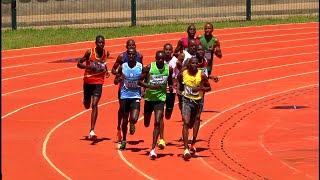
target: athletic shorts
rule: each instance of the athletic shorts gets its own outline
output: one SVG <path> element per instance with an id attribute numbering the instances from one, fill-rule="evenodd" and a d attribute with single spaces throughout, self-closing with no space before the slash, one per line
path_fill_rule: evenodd
<path id="1" fill-rule="evenodd" d="M 84 101 L 86 102 L 90 101 L 92 96 L 94 96 L 100 98 L 102 94 L 102 84 L 90 84 L 84 83 L 83 86 L 84 97 Z"/>
<path id="2" fill-rule="evenodd" d="M 195 120 L 200 118 L 201 112 L 203 108 L 203 103 L 202 99 L 198 100 L 194 100 L 187 98 L 184 96 L 182 96 L 182 113 L 183 115 L 190 114 L 190 123 L 194 124 Z"/>
<path id="3" fill-rule="evenodd" d="M 144 114 L 149 114 L 156 110 L 160 110 L 164 111 L 164 106 L 165 102 L 163 101 L 145 101 L 144 106 Z"/>
<path id="4" fill-rule="evenodd" d="M 175 101 L 176 93 L 168 93 L 166 94 L 166 98 L 165 105 L 167 110 L 173 110 L 174 105 Z"/>
<path id="5" fill-rule="evenodd" d="M 120 102 L 120 108 L 122 113 L 128 113 L 133 109 L 141 110 L 140 109 L 140 99 L 136 98 L 132 99 L 121 99 Z"/>

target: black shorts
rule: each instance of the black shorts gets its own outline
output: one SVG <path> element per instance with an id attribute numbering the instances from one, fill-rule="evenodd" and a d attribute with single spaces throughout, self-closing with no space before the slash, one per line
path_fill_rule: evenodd
<path id="1" fill-rule="evenodd" d="M 176 93 L 168 93 L 166 94 L 166 98 L 165 105 L 167 110 L 172 110 L 174 106 L 175 101 Z"/>
<path id="2" fill-rule="evenodd" d="M 88 102 L 89 101 L 90 101 L 92 96 L 94 96 L 100 98 L 102 94 L 102 86 L 104 85 L 100 84 L 90 84 L 84 83 L 83 85 L 84 101 Z"/>
<path id="3" fill-rule="evenodd" d="M 163 101 L 145 101 L 144 106 L 144 114 L 149 114 L 156 110 L 160 110 L 164 111 L 164 106 L 165 102 Z"/>
<path id="4" fill-rule="evenodd" d="M 129 113 L 130 111 L 130 110 L 134 109 L 138 109 L 140 112 L 140 99 L 135 98 L 133 99 L 123 99 L 119 100 L 120 104 L 120 108 L 122 113 Z"/>

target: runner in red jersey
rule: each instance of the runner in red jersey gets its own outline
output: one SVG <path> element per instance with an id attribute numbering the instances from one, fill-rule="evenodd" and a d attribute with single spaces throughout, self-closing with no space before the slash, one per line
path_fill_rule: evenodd
<path id="1" fill-rule="evenodd" d="M 95 125 L 97 119 L 98 113 L 98 105 L 100 98 L 102 94 L 102 85 L 103 87 L 105 76 L 107 79 L 110 75 L 107 66 L 106 62 L 108 55 L 109 57 L 109 52 L 104 49 L 105 43 L 105 39 L 102 35 L 98 35 L 95 42 L 96 46 L 95 48 L 92 48 L 86 51 L 83 57 L 77 62 L 77 68 L 84 69 L 83 96 L 84 94 L 83 100 L 84 108 L 89 109 L 91 104 L 92 111 L 91 114 L 91 126 L 89 134 L 89 139 L 96 138 L 96 135 L 94 131 Z"/>
<path id="2" fill-rule="evenodd" d="M 188 48 L 189 41 L 193 39 L 197 41 L 196 42 L 198 45 L 200 42 L 198 38 L 196 36 L 196 28 L 194 24 L 192 24 L 188 26 L 187 31 L 188 36 L 184 38 L 181 38 L 178 42 L 174 52 L 174 54 L 177 58 L 180 52 L 181 53 L 184 51 L 182 50 L 187 50 Z"/>

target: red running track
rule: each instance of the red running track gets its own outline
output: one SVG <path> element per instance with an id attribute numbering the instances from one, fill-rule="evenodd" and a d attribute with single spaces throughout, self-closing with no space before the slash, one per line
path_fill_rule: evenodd
<path id="1" fill-rule="evenodd" d="M 220 39 L 224 57 L 215 61 L 214 74 L 221 76 L 220 83 L 211 83 L 213 91 L 206 94 L 205 104 L 197 146 L 199 153 L 189 161 L 184 161 L 181 156 L 183 151 L 182 143 L 178 141 L 182 128 L 181 117 L 176 106 L 171 120 L 165 120 L 165 136 L 167 148 L 157 151 L 159 158 L 152 162 L 147 156 L 151 146 L 153 127 L 145 128 L 141 122 L 143 115 L 141 114 L 136 133 L 128 136 L 129 143 L 125 151 L 118 151 L 115 141 L 118 103 L 117 98 L 117 86 L 112 85 L 113 77 L 106 80 L 100 106 L 96 129 L 99 140 L 95 142 L 84 139 L 88 132 L 90 112 L 83 109 L 81 102 L 82 96 L 82 71 L 76 68 L 73 58 L 82 56 L 85 50 L 95 44 L 91 42 L 84 42 L 53 46 L 4 51 L 2 62 L 2 146 L 2 173 L 4 179 L 126 179 L 198 179 L 318 179 L 319 139 L 318 122 L 319 94 L 319 34 L 318 23 L 305 23 L 222 29 L 215 30 L 215 35 Z M 170 33 L 153 35 L 132 37 L 137 43 L 137 48 L 145 55 L 145 65 L 153 60 L 155 51 L 161 48 L 164 43 L 169 42 L 175 46 L 177 41 L 185 33 Z M 125 42 L 128 38 L 108 39 L 106 47 L 111 53 L 110 68 L 119 53 L 124 50 Z"/>

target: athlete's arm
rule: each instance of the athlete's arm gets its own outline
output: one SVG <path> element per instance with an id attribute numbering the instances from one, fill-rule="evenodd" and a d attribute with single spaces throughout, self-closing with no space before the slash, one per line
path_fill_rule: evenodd
<path id="1" fill-rule="evenodd" d="M 117 74 L 117 70 L 118 68 L 122 63 L 123 54 L 121 53 L 117 58 L 112 68 L 111 72 L 114 76 L 115 75 Z"/>
<path id="2" fill-rule="evenodd" d="M 222 52 L 220 47 L 220 43 L 219 40 L 217 40 L 215 46 L 213 47 L 213 51 L 215 55 L 219 58 L 222 58 Z"/>
<path id="3" fill-rule="evenodd" d="M 181 53 L 183 49 L 183 43 L 181 39 L 178 41 L 178 42 L 176 47 L 174 51 L 174 54 L 177 58 L 180 52 Z"/>
<path id="4" fill-rule="evenodd" d="M 206 92 L 211 91 L 211 86 L 208 80 L 208 78 L 203 72 L 201 76 L 202 79 L 201 86 L 200 86 L 202 91 Z"/>
<path id="5" fill-rule="evenodd" d="M 173 77 L 172 79 L 173 70 L 170 66 L 169 68 L 169 72 L 168 81 L 169 91 L 172 92 L 173 92 Z"/>
<path id="6" fill-rule="evenodd" d="M 149 74 L 150 68 L 151 66 L 149 65 L 145 67 L 143 67 L 141 76 L 138 82 L 138 85 L 142 86 L 140 87 L 148 88 L 148 85 L 146 81 L 145 81 Z"/>
<path id="7" fill-rule="evenodd" d="M 122 72 L 122 68 L 121 65 L 118 69 L 118 73 L 117 71 L 114 81 L 115 86 L 116 85 L 122 81 L 123 79 Z"/>
<path id="8" fill-rule="evenodd" d="M 83 63 L 87 60 L 89 60 L 90 54 L 91 54 L 91 50 L 90 49 L 86 51 L 83 57 L 78 60 L 77 65 L 78 68 L 83 69 L 90 68 L 87 66 L 85 66 L 87 65 Z"/>
<path id="9" fill-rule="evenodd" d="M 139 52 L 141 61 L 142 66 L 143 64 L 143 57 L 142 53 Z"/>

